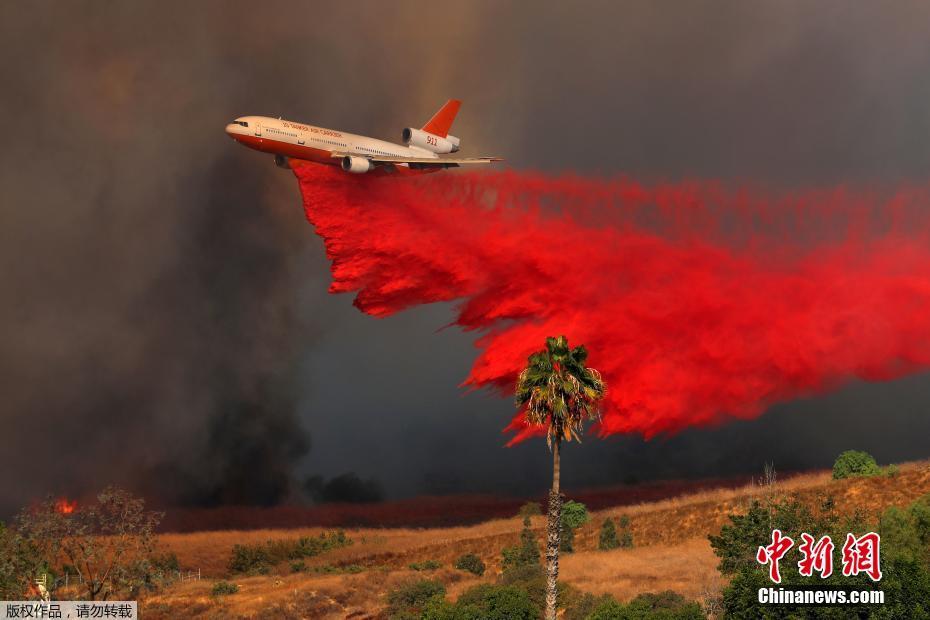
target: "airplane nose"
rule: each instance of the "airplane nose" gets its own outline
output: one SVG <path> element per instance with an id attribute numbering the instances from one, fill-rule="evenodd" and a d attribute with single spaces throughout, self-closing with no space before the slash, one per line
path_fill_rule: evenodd
<path id="1" fill-rule="evenodd" d="M 225 128 L 225 131 L 230 137 L 234 138 L 237 133 L 236 129 L 240 126 L 233 123 L 228 123 Z"/>

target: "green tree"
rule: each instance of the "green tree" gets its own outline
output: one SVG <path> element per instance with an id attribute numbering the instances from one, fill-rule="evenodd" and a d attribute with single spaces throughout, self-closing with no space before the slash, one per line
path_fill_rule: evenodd
<path id="1" fill-rule="evenodd" d="M 590 519 L 586 506 L 582 503 L 573 501 L 569 501 L 562 504 L 561 519 L 561 533 L 560 550 L 564 552 L 573 552 L 573 543 L 576 530 Z"/>
<path id="2" fill-rule="evenodd" d="M 618 521 L 619 529 L 619 545 L 623 548 L 633 548 L 633 538 L 631 528 L 630 518 L 626 515 L 621 515 Z"/>
<path id="3" fill-rule="evenodd" d="M 389 618 L 396 619 L 418 618 L 424 615 L 425 610 L 432 605 L 441 604 L 444 600 L 446 592 L 445 586 L 440 581 L 423 579 L 404 583 L 396 589 L 389 592 L 387 598 L 389 604 L 387 614 Z"/>
<path id="4" fill-rule="evenodd" d="M 505 548 L 502 553 L 503 557 L 502 566 L 504 573 L 525 567 L 538 567 L 540 557 L 538 545 L 535 535 L 530 527 L 531 523 L 529 517 L 525 517 L 523 528 L 521 532 L 521 542 L 519 546 Z"/>
<path id="5" fill-rule="evenodd" d="M 600 530 L 598 549 L 603 550 L 610 550 L 618 548 L 620 545 L 614 523 L 611 518 L 606 518 Z"/>
<path id="6" fill-rule="evenodd" d="M 534 604 L 526 591 L 516 586 L 481 584 L 470 589 L 462 594 L 455 605 L 470 610 L 476 610 L 480 613 L 474 617 L 483 620 L 536 620 L 539 616 L 539 608 Z"/>
<path id="7" fill-rule="evenodd" d="M 832 475 L 834 479 L 841 479 L 851 477 L 864 477 L 878 475 L 881 471 L 877 463 L 873 457 L 866 452 L 853 450 L 848 450 L 840 454 L 834 463 Z"/>
<path id="8" fill-rule="evenodd" d="M 566 501 L 562 507 L 561 519 L 563 524 L 574 530 L 580 527 L 589 521 L 590 517 L 586 506 L 582 503 L 574 501 Z"/>
<path id="9" fill-rule="evenodd" d="M 214 596 L 218 596 L 235 594 L 239 592 L 239 586 L 233 583 L 226 581 L 219 581 L 213 584 L 212 593 Z"/>
<path id="10" fill-rule="evenodd" d="M 466 571 L 478 576 L 483 575 L 486 569 L 486 566 L 479 556 L 473 553 L 468 553 L 462 555 L 457 558 L 453 566 L 457 569 Z"/>
<path id="11" fill-rule="evenodd" d="M 696 602 L 689 601 L 679 594 L 671 590 L 658 593 L 646 593 L 638 596 L 626 604 L 620 603 L 611 597 L 602 597 L 596 607 L 586 616 L 585 620 L 702 620 L 705 616 Z"/>
<path id="12" fill-rule="evenodd" d="M 26 600 L 30 594 L 30 585 L 35 578 L 39 577 L 43 569 L 47 567 L 38 550 L 17 532 L 0 522 L 0 600 Z"/>
<path id="13" fill-rule="evenodd" d="M 546 555 L 547 586 L 545 616 L 546 620 L 556 620 L 558 560 L 561 529 L 560 462 L 560 448 L 563 440 L 580 439 L 579 434 L 586 419 L 595 419 L 598 415 L 598 405 L 607 390 L 599 372 L 585 366 L 589 354 L 583 345 L 571 349 L 565 336 L 546 338 L 546 348 L 529 356 L 527 366 L 520 374 L 516 389 L 516 404 L 523 412 L 528 425 L 546 427 L 548 444 L 553 454 L 553 481 L 549 496 Z"/>

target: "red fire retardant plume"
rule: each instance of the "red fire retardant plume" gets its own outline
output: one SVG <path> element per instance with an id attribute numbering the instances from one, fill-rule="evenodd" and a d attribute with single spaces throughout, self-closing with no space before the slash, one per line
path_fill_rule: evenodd
<path id="1" fill-rule="evenodd" d="M 480 352 L 464 384 L 512 389 L 528 355 L 543 346 L 545 336 L 565 334 L 571 344 L 587 344 L 590 365 L 602 371 L 608 387 L 601 421 L 594 427 L 600 435 L 637 432 L 647 437 L 715 423 L 727 417 L 754 418 L 772 403 L 830 389 L 852 378 L 886 381 L 930 366 L 930 208 L 926 187 L 873 192 L 836 189 L 777 194 L 704 182 L 646 185 L 630 180 L 601 180 L 511 172 L 480 174 L 453 172 L 418 177 L 350 175 L 326 166 L 295 165 L 307 217 L 324 241 L 332 266 L 332 293 L 356 292 L 355 306 L 379 318 L 419 304 L 456 300 L 455 325 L 482 332 L 476 343 Z M 517 442 L 538 432 L 516 417 L 509 427 Z"/>

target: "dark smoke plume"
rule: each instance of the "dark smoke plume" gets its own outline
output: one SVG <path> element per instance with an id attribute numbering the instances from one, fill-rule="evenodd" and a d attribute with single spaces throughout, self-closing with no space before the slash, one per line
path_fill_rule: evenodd
<path id="1" fill-rule="evenodd" d="M 3 329 L 0 362 L 2 436 L 9 445 L 32 446 L 29 454 L 5 453 L 0 470 L 0 517 L 49 492 L 79 498 L 112 482 L 124 485 L 160 504 L 275 503 L 292 494 L 294 470 L 309 448 L 309 437 L 298 415 L 299 400 L 306 392 L 294 374 L 315 333 L 299 300 L 304 235 L 293 230 L 301 215 L 268 183 L 277 172 L 268 161 L 240 157 L 221 130 L 226 120 L 252 103 L 251 85 L 222 69 L 224 54 L 220 49 L 179 44 L 179 38 L 204 42 L 199 25 L 171 19 L 163 7 L 108 8 L 78 4 L 0 8 L 3 56 L 0 110 L 18 120 L 7 128 L 10 140 L 22 148 L 4 152 L 0 251 L 5 299 L 0 312 Z M 40 31 L 47 43 L 40 51 L 28 39 Z"/>
<path id="2" fill-rule="evenodd" d="M 229 174 L 244 165 L 228 157 L 207 172 L 206 184 L 211 190 L 203 199 L 203 208 L 192 213 L 183 227 L 188 236 L 177 259 L 176 272 L 169 272 L 153 286 L 138 312 L 170 316 L 178 299 L 190 300 L 182 316 L 173 316 L 169 331 L 152 344 L 152 355 L 160 360 L 187 360 L 184 376 L 172 376 L 192 390 L 202 389 L 209 397 L 207 423 L 198 439 L 203 443 L 193 461 L 197 469 L 191 472 L 189 464 L 160 463 L 144 480 L 164 484 L 160 497 L 173 497 L 186 504 L 274 504 L 290 494 L 293 467 L 309 448 L 309 438 L 297 418 L 298 384 L 293 375 L 296 361 L 307 341 L 307 328 L 288 298 L 295 283 L 279 241 L 282 230 L 259 201 L 242 200 L 241 196 L 259 196 L 262 189 L 255 178 L 240 173 L 236 184 L 225 182 Z"/>

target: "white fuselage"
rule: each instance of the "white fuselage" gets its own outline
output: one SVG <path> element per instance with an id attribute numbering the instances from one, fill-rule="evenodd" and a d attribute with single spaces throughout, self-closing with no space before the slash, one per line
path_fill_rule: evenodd
<path id="1" fill-rule="evenodd" d="M 389 156 L 439 159 L 437 154 L 422 148 L 397 144 L 372 138 L 281 119 L 258 116 L 242 116 L 226 126 L 225 132 L 233 139 L 250 148 L 277 155 L 331 165 L 340 165 L 341 158 L 345 155 L 363 157 Z"/>

